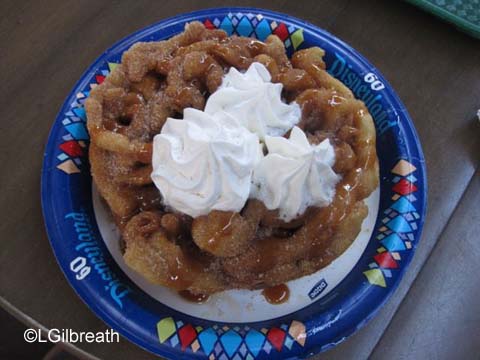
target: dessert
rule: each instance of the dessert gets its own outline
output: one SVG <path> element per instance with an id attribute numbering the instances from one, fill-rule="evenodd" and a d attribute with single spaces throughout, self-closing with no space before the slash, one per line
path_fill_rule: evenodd
<path id="1" fill-rule="evenodd" d="M 296 51 L 289 60 L 282 42 L 273 34 L 263 42 L 251 38 L 228 36 L 221 30 L 208 30 L 200 22 L 186 24 L 184 32 L 165 41 L 134 44 L 123 56 L 122 61 L 99 86 L 92 90 L 86 106 L 91 141 L 89 154 L 93 179 L 122 233 L 125 263 L 150 281 L 179 291 L 197 294 L 210 294 L 232 288 L 256 289 L 275 286 L 321 269 L 343 253 L 357 236 L 368 210 L 363 201 L 378 185 L 378 162 L 375 146 L 375 130 L 372 119 L 364 103 L 355 99 L 349 89 L 325 71 L 322 48 L 314 47 Z"/>

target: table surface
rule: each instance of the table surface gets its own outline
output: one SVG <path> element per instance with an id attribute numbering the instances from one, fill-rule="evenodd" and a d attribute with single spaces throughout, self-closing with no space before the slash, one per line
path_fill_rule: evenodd
<path id="1" fill-rule="evenodd" d="M 341 38 L 368 58 L 391 83 L 408 109 L 418 131 L 426 158 L 429 184 L 429 207 L 423 235 L 414 259 L 399 288 L 374 319 L 352 337 L 334 349 L 317 357 L 322 359 L 411 358 L 472 358 L 480 353 L 480 299 L 476 294 L 480 284 L 479 272 L 472 267 L 480 255 L 480 178 L 478 171 L 480 148 L 480 126 L 475 114 L 480 105 L 480 42 L 406 3 L 394 1 L 338 0 L 308 1 L 291 1 L 232 2 L 228 5 L 255 6 L 284 12 L 309 21 Z M 40 177 L 43 151 L 49 130 L 64 99 L 87 66 L 112 43 L 134 31 L 166 17 L 201 8 L 226 5 L 221 1 L 74 1 L 52 0 L 47 2 L 2 0 L 0 4 L 0 71 L 2 82 L 0 90 L 0 162 L 5 165 L 0 178 L 1 219 L 0 272 L 0 303 L 29 326 L 99 331 L 107 326 L 92 313 L 74 292 L 63 276 L 53 256 L 44 228 L 40 202 Z M 123 338 L 118 345 L 81 343 L 74 349 L 101 358 L 126 358 L 145 359 L 154 357 Z"/>

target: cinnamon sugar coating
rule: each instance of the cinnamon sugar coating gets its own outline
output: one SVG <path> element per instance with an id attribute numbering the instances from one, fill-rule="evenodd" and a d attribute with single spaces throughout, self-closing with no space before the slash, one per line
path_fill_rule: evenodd
<path id="1" fill-rule="evenodd" d="M 357 236 L 368 210 L 363 200 L 379 185 L 375 130 L 372 119 L 364 103 L 356 99 L 348 88 L 325 71 L 324 51 L 317 47 L 296 51 L 290 60 L 280 39 L 271 34 L 264 43 L 254 39 L 227 35 L 221 30 L 209 30 L 197 21 L 187 25 L 184 32 L 165 41 L 134 44 L 122 57 L 122 61 L 100 85 L 92 90 L 86 103 L 87 123 L 91 139 L 89 154 L 93 179 L 122 232 L 125 243 L 124 258 L 128 265 L 152 282 L 180 290 L 208 294 L 232 288 L 260 288 L 273 286 L 314 272 L 326 266 L 345 251 Z M 264 64 L 272 76 L 272 81 L 284 84 L 282 95 L 287 102 L 296 101 L 303 111 L 299 125 L 313 145 L 329 138 L 337 154 L 334 171 L 341 175 L 333 202 L 325 208 L 310 207 L 302 216 L 287 223 L 279 219 L 276 211 L 269 210 L 258 200 L 250 199 L 240 213 L 215 211 L 195 219 L 163 207 L 160 194 L 151 181 L 152 138 L 159 132 L 168 117 L 182 118 L 183 109 L 191 107 L 203 110 L 206 100 L 221 84 L 223 76 L 231 66 L 244 71 L 253 61 Z"/>

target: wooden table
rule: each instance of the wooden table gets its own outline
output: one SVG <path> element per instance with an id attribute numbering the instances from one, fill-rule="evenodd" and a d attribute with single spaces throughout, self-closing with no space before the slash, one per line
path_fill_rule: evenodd
<path id="1" fill-rule="evenodd" d="M 318 357 L 324 359 L 343 359 L 478 358 L 480 351 L 480 299 L 477 295 L 480 281 L 476 264 L 480 255 L 480 178 L 478 174 L 480 125 L 475 114 L 480 105 L 480 42 L 406 3 L 394 1 L 341 0 L 230 2 L 281 11 L 310 21 L 344 40 L 368 58 L 387 78 L 407 107 L 419 133 L 427 161 L 429 186 L 429 208 L 423 236 L 413 261 L 399 288 L 390 300 L 367 326 L 336 348 Z M 30 326 L 69 328 L 79 331 L 100 331 L 107 327 L 81 301 L 64 278 L 53 256 L 44 228 L 40 202 L 40 173 L 43 151 L 50 128 L 65 97 L 87 66 L 112 43 L 136 30 L 161 19 L 191 10 L 224 5 L 223 1 L 65 1 L 55 0 L 44 2 L 3 0 L 0 4 L 0 70 L 2 83 L 0 101 L 0 158 L 3 168 L 0 178 L 1 220 L 0 271 L 0 303 Z M 118 345 L 81 343 L 75 349 L 102 358 L 125 358 L 144 359 L 153 357 L 123 338 Z"/>

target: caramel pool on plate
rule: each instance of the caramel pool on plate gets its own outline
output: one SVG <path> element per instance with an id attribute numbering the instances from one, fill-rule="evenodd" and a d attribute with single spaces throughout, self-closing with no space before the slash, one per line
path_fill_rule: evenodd
<path id="1" fill-rule="evenodd" d="M 279 285 L 268 288 L 265 288 L 262 292 L 262 294 L 269 303 L 272 304 L 276 305 L 284 303 L 289 299 L 290 292 L 288 286 L 284 284 Z"/>

